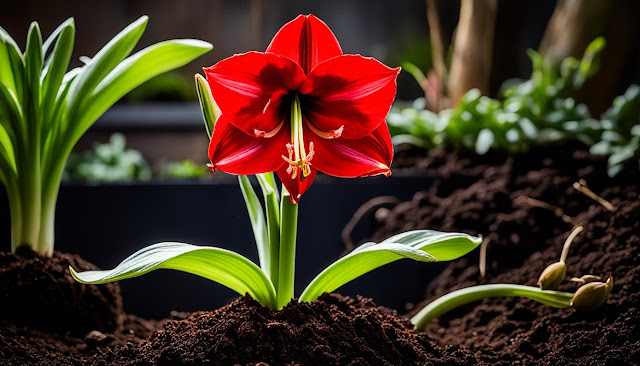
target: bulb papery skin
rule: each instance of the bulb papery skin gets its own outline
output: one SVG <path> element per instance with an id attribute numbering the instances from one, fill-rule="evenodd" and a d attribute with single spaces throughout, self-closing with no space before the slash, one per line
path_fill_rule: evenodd
<path id="1" fill-rule="evenodd" d="M 613 286 L 613 281 L 610 276 L 605 283 L 601 282 L 591 282 L 584 285 L 579 288 L 574 295 L 571 304 L 572 307 L 577 310 L 586 312 L 595 310 L 601 306 L 606 300 Z"/>
<path id="2" fill-rule="evenodd" d="M 566 266 L 565 262 L 556 262 L 548 266 L 541 274 L 537 283 L 541 290 L 553 290 L 557 289 L 564 279 L 566 275 Z"/>

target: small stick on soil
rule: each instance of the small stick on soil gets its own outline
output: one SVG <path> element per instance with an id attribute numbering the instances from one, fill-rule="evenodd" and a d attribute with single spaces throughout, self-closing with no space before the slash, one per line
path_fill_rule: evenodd
<path id="1" fill-rule="evenodd" d="M 398 198 L 391 196 L 381 196 L 372 199 L 366 202 L 361 206 L 358 209 L 342 230 L 341 237 L 345 245 L 345 247 L 348 251 L 352 251 L 355 247 L 355 246 L 351 238 L 351 234 L 356 225 L 359 223 L 362 218 L 368 211 L 377 206 L 385 204 L 397 204 L 401 202 Z"/>
<path id="2" fill-rule="evenodd" d="M 611 212 L 613 212 L 617 209 L 608 201 L 596 194 L 588 188 L 586 181 L 583 179 L 581 179 L 573 184 L 573 188 L 584 194 L 595 201 L 602 205 L 606 209 Z"/>
<path id="3" fill-rule="evenodd" d="M 565 223 L 573 224 L 573 219 L 565 214 L 564 213 L 563 209 L 557 206 L 535 199 L 525 195 L 523 195 L 516 198 L 516 202 L 521 200 L 528 204 L 532 206 L 542 208 L 554 212 L 554 214 L 562 219 Z"/>
<path id="4" fill-rule="evenodd" d="M 479 265 L 479 269 L 481 278 L 485 278 L 486 272 L 486 259 L 487 247 L 491 239 L 485 238 L 481 244 L 480 250 Z"/>

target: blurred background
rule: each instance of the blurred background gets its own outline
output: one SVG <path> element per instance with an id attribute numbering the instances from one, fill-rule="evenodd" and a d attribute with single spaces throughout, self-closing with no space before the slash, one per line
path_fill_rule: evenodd
<path id="1" fill-rule="evenodd" d="M 29 23 L 37 19 L 45 35 L 70 16 L 75 17 L 77 31 L 74 60 L 77 66 L 80 55 L 93 56 L 110 38 L 140 15 L 149 14 L 150 21 L 138 48 L 161 40 L 175 38 L 197 38 L 211 42 L 214 50 L 178 71 L 157 77 L 130 94 L 120 104 L 136 107 L 111 110 L 83 139 L 77 149 L 90 149 L 96 141 L 105 142 L 114 131 L 124 131 L 129 146 L 140 151 L 152 165 L 164 159 L 192 159 L 199 162 L 205 162 L 207 141 L 201 127 L 201 119 L 195 101 L 193 75 L 204 67 L 237 53 L 265 49 L 273 36 L 282 25 L 299 14 L 312 13 L 324 20 L 337 36 L 345 53 L 357 53 L 375 57 L 393 67 L 409 61 L 423 70 L 433 70 L 438 74 L 437 56 L 451 63 L 456 26 L 464 15 L 459 1 L 387 0 L 324 1 L 302 0 L 196 0 L 184 1 L 154 0 L 68 1 L 23 0 L 5 2 L 0 17 L 0 25 L 23 45 Z M 532 70 L 526 49 L 543 49 L 559 60 L 568 56 L 580 56 L 589 42 L 599 35 L 604 35 L 609 43 L 603 54 L 600 71 L 583 90 L 578 99 L 588 105 L 593 115 L 600 115 L 628 85 L 640 81 L 640 28 L 637 18 L 640 13 L 640 3 L 632 0 L 567 0 L 563 1 L 541 0 L 475 0 L 475 19 L 486 19 L 485 24 L 473 24 L 475 37 L 469 40 L 480 50 L 463 61 L 471 73 L 475 64 L 482 68 L 482 80 L 473 80 L 484 94 L 496 97 L 504 80 L 515 78 L 527 78 Z M 425 94 L 410 73 L 403 72 L 399 79 L 398 100 L 412 100 Z M 461 84 L 462 93 L 471 87 Z"/>

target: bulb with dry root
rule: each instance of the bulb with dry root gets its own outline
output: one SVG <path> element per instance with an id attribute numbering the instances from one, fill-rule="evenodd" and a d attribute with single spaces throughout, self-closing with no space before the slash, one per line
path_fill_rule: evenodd
<path id="1" fill-rule="evenodd" d="M 589 282 L 580 287 L 575 293 L 571 302 L 571 306 L 578 311 L 592 311 L 600 307 L 606 300 L 612 288 L 613 284 L 612 277 L 609 277 L 605 283 L 601 282 Z"/>
<path id="2" fill-rule="evenodd" d="M 542 290 L 536 287 L 513 284 L 490 284 L 473 286 L 454 291 L 439 298 L 427 305 L 410 320 L 416 331 L 423 331 L 436 318 L 456 308 L 472 302 L 488 298 L 505 297 L 521 297 L 528 298 L 549 306 L 560 309 L 572 307 L 578 311 L 592 311 L 604 304 L 614 282 L 610 276 L 606 283 L 598 282 L 590 282 L 582 286 L 574 293 L 549 290 Z M 590 276 L 586 279 L 591 279 L 596 276 Z"/>
<path id="3" fill-rule="evenodd" d="M 583 230 L 583 226 L 577 226 L 571 233 L 565 242 L 562 251 L 560 261 L 547 266 L 540 276 L 537 283 L 541 290 L 553 290 L 557 289 L 564 279 L 566 275 L 566 260 L 570 246 L 575 237 Z"/>

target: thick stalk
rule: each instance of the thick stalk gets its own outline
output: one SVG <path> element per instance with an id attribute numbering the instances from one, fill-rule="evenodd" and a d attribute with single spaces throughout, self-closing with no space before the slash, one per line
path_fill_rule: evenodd
<path id="1" fill-rule="evenodd" d="M 296 244 L 298 213 L 298 204 L 291 204 L 288 193 L 282 195 L 281 202 L 280 237 L 279 272 L 277 291 L 277 310 L 281 309 L 289 303 L 293 297 L 294 291 L 295 263 Z"/>
<path id="2" fill-rule="evenodd" d="M 57 200 L 64 169 L 67 159 L 74 145 L 69 143 L 63 146 L 59 146 L 56 154 L 48 154 L 44 157 L 45 163 L 41 171 L 43 184 L 41 188 L 41 199 L 40 228 L 38 238 L 38 252 L 44 255 L 50 256 L 53 254 L 55 238 L 55 216 Z"/>
<path id="3" fill-rule="evenodd" d="M 50 256 L 53 254 L 55 234 L 55 216 L 57 200 L 60 183 L 60 181 L 53 182 L 49 181 L 50 185 L 44 188 L 43 192 L 41 216 L 39 238 L 38 240 L 41 253 Z"/>
<path id="4" fill-rule="evenodd" d="M 40 253 L 45 254 L 41 252 L 38 241 L 39 237 L 41 213 L 41 186 L 40 163 L 40 152 L 39 143 L 37 139 L 32 143 L 27 156 L 23 156 L 22 165 L 21 167 L 23 175 L 19 176 L 22 201 L 21 213 L 22 217 L 22 231 L 18 246 L 27 246 Z"/>
<path id="5" fill-rule="evenodd" d="M 414 326 L 415 330 L 422 331 L 436 318 L 460 306 L 487 298 L 502 297 L 525 297 L 537 301 L 555 308 L 566 308 L 571 306 L 571 302 L 573 297 L 573 293 L 545 290 L 541 290 L 537 287 L 509 284 L 487 284 L 461 289 L 450 293 L 439 298 L 430 303 L 411 319 L 411 322 Z"/>

